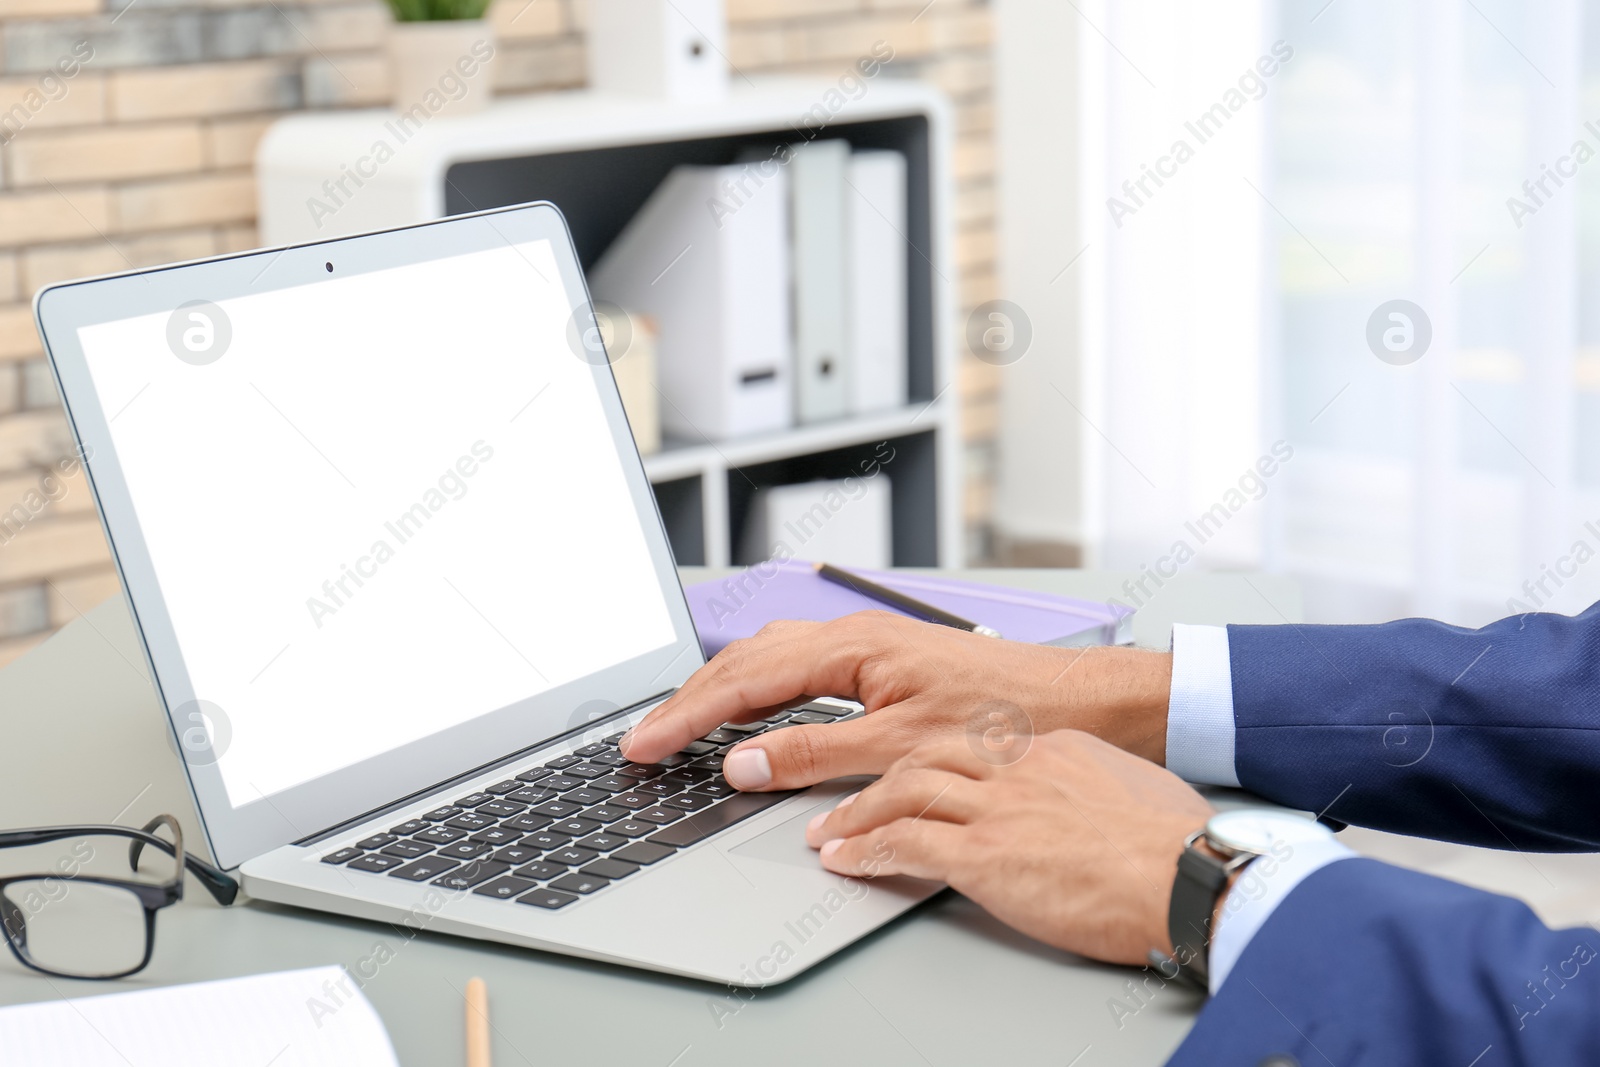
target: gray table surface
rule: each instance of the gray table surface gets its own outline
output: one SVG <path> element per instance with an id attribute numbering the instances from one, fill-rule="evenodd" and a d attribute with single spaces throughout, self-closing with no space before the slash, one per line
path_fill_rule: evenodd
<path id="1" fill-rule="evenodd" d="M 1109 1007 L 1132 973 L 1047 948 L 1007 929 L 956 893 L 945 893 L 787 985 L 738 997 L 708 984 L 425 933 L 408 941 L 389 926 L 255 902 L 219 909 L 192 880 L 184 903 L 161 913 L 154 961 L 133 979 L 102 983 L 45 980 L 0 953 L 0 1004 L 12 1004 L 326 964 L 353 966 L 386 948 L 392 957 L 365 986 L 406 1065 L 444 1065 L 463 1062 L 462 988 L 473 974 L 489 983 L 497 1065 L 574 1061 L 660 1065 L 841 1062 L 895 1065 L 999 1063 L 1156 1064 L 1183 1039 L 1197 1006 L 1191 996 L 1169 988 L 1120 1025 Z M 0 726 L 6 739 L 7 775 L 0 783 L 0 827 L 114 821 L 135 825 L 160 812 L 172 812 L 189 828 L 197 825 L 188 791 L 121 598 L 94 608 L 0 673 Z M 1560 862 L 1591 857 L 1518 858 L 1452 848 L 1368 834 L 1357 847 L 1533 898 L 1548 884 L 1544 910 L 1593 911 L 1600 869 Z M 1301 618 L 1299 592 L 1285 579 L 1252 575 L 1182 575 L 1168 584 L 1136 618 L 1137 643 L 1165 647 L 1172 622 L 1286 622 Z M 1026 588 L 1101 599 L 1119 594 L 1125 575 L 1072 571 L 983 571 L 969 576 Z M 685 569 L 686 582 L 711 573 Z"/>

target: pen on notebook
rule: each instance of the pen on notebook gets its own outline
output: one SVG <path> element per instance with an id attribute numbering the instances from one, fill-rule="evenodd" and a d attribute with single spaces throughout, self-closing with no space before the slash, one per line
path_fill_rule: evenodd
<path id="1" fill-rule="evenodd" d="M 491 1067 L 489 1020 L 486 983 L 480 978 L 474 977 L 467 982 L 465 1012 L 466 1034 L 466 1067 Z"/>
<path id="2" fill-rule="evenodd" d="M 989 637 L 1000 638 L 1001 634 L 996 630 L 952 613 L 829 564 L 820 562 L 813 565 L 820 578 L 853 590 L 872 599 L 897 607 L 924 620 Z"/>

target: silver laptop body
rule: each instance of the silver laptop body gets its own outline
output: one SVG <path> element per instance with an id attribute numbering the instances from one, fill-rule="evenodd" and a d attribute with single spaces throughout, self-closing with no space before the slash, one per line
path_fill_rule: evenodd
<path id="1" fill-rule="evenodd" d="M 716 734 L 659 768 L 622 761 L 614 740 L 704 662 L 651 489 L 634 445 L 564 219 L 543 202 L 315 244 L 261 251 L 53 286 L 37 295 L 35 314 L 212 854 L 261 899 L 732 984 L 758 986 L 785 981 L 937 892 L 939 886 L 907 879 L 850 880 L 824 872 L 802 838 L 806 820 L 853 787 L 841 782 L 779 797 L 732 793 L 717 775 L 722 751 L 766 722 Z M 825 701 L 799 715 L 818 723 L 860 713 L 850 704 Z"/>

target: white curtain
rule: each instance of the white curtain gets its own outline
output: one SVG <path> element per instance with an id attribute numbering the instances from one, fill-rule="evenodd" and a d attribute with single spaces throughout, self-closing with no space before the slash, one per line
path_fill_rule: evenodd
<path id="1" fill-rule="evenodd" d="M 1084 221 L 1090 244 L 1082 279 L 1086 505 L 1092 561 L 1153 572 L 1138 592 L 1156 596 L 1164 575 L 1177 569 L 1259 567 L 1298 575 L 1314 621 L 1370 621 L 1414 612 L 1470 625 L 1525 610 L 1577 611 L 1600 596 L 1600 315 L 1582 297 L 1600 290 L 1600 90 L 1599 5 L 1570 0 L 1418 0 L 1232 0 L 1198 5 L 1166 0 L 1078 4 Z M 1140 182 L 1185 142 L 1185 159 Z"/>

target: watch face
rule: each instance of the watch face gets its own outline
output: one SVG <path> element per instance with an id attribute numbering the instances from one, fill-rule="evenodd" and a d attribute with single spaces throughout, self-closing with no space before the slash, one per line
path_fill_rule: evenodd
<path id="1" fill-rule="evenodd" d="M 1331 830 L 1309 817 L 1288 812 L 1268 809 L 1238 809 L 1217 814 L 1206 825 L 1206 836 L 1214 844 L 1229 852 L 1268 853 L 1274 843 L 1296 844 L 1307 841 L 1325 839 L 1331 836 Z"/>

